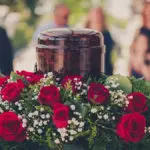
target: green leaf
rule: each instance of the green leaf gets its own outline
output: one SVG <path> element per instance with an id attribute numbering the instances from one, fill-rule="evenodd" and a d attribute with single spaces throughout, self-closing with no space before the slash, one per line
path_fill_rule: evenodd
<path id="1" fill-rule="evenodd" d="M 23 79 L 23 77 L 19 75 L 14 72 L 11 72 L 11 76 L 10 74 L 12 80 L 15 81 L 19 79 Z"/>
<path id="2" fill-rule="evenodd" d="M 51 110 L 50 106 L 41 105 L 39 106 L 35 106 L 36 109 L 39 110 L 42 108 L 44 108 L 45 111 L 52 113 L 52 108 Z"/>
<path id="3" fill-rule="evenodd" d="M 131 80 L 133 87 L 133 92 L 143 92 L 141 93 L 146 94 L 144 95 L 148 98 L 150 98 L 150 82 L 140 79 L 137 79 L 133 77 L 129 79 Z"/>
<path id="4" fill-rule="evenodd" d="M 106 150 L 106 145 L 104 143 L 103 144 L 101 140 L 97 140 L 95 143 L 95 144 L 92 150 Z"/>
<path id="5" fill-rule="evenodd" d="M 81 106 L 81 114 L 84 119 L 86 116 L 87 116 L 89 108 L 86 106 Z"/>
<path id="6" fill-rule="evenodd" d="M 66 144 L 68 145 L 64 145 L 64 150 L 85 150 L 85 149 L 79 146 L 73 145 L 72 145 Z"/>

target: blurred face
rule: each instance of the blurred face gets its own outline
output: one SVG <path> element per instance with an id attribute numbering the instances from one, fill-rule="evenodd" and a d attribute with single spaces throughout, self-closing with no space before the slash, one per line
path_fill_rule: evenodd
<path id="1" fill-rule="evenodd" d="M 68 24 L 68 20 L 70 13 L 69 9 L 66 7 L 61 7 L 63 8 L 59 8 L 55 13 L 54 16 L 55 22 L 58 26 L 62 27 Z"/>
<path id="2" fill-rule="evenodd" d="M 104 17 L 103 13 L 101 9 L 93 9 L 91 12 L 89 17 L 91 18 L 89 18 L 91 23 L 90 26 L 91 28 L 96 30 L 101 31 L 103 30 L 104 22 Z"/>
<path id="3" fill-rule="evenodd" d="M 144 6 L 143 13 L 143 18 L 144 26 L 150 29 L 150 3 L 146 3 Z"/>

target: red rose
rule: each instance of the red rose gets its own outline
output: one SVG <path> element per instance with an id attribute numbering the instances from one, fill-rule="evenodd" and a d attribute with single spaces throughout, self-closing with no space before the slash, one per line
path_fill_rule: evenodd
<path id="1" fill-rule="evenodd" d="M 29 72 L 25 71 L 20 71 L 22 72 L 17 71 L 16 73 L 19 75 L 24 77 L 30 84 L 34 84 L 40 81 L 40 79 L 44 77 L 44 75 L 40 73 Z"/>
<path id="2" fill-rule="evenodd" d="M 95 82 L 91 83 L 89 86 L 88 95 L 88 100 L 93 103 L 96 104 L 106 104 L 108 100 L 110 93 L 109 95 L 109 91 L 108 89 L 104 87 L 105 86 L 99 83 L 93 83 Z"/>
<path id="3" fill-rule="evenodd" d="M 6 100 L 10 102 L 13 102 L 18 100 L 20 96 L 21 91 L 24 87 L 24 85 L 22 81 L 23 80 L 18 80 L 17 82 L 13 82 L 7 83 L 5 87 L 1 90 L 1 95 L 3 100 Z"/>
<path id="4" fill-rule="evenodd" d="M 77 87 L 80 86 L 81 88 L 81 85 L 77 83 L 80 83 L 82 79 L 82 76 L 66 76 L 63 80 L 61 84 L 62 84 L 62 86 L 66 89 L 72 90 L 73 92 L 77 92 Z"/>
<path id="5" fill-rule="evenodd" d="M 68 124 L 69 116 L 69 107 L 65 105 L 57 103 L 57 104 L 54 105 L 54 108 L 53 113 L 54 113 L 52 118 L 53 120 L 53 122 L 57 128 L 66 128 Z"/>
<path id="6" fill-rule="evenodd" d="M 129 102 L 129 103 L 127 107 L 128 108 L 125 108 L 126 111 L 131 113 L 134 112 L 140 112 L 140 113 L 144 112 L 148 110 L 148 107 L 146 103 L 146 98 L 143 93 L 138 92 L 134 92 L 132 93 L 128 95 L 127 94 L 127 98 Z"/>
<path id="7" fill-rule="evenodd" d="M 145 117 L 140 114 L 135 112 L 136 113 L 131 114 L 127 114 L 121 117 L 117 125 L 116 130 L 116 131 L 118 135 L 119 136 L 124 140 L 127 142 L 131 142 L 135 143 L 138 142 L 143 139 L 143 138 L 145 134 L 146 121 Z"/>
<path id="8" fill-rule="evenodd" d="M 14 112 L 5 112 L 1 114 L 0 115 L 0 138 L 1 138 L 6 141 L 8 141 L 21 142 L 25 140 L 26 136 L 26 129 L 22 127 L 22 123 L 20 119 L 18 117 Z"/>
<path id="9" fill-rule="evenodd" d="M 7 81 L 8 77 L 0 77 L 0 87 L 2 87 Z"/>
<path id="10" fill-rule="evenodd" d="M 60 93 L 58 89 L 55 85 L 51 85 L 49 86 L 45 86 L 41 88 L 40 93 L 38 97 L 40 103 L 42 104 L 49 105 L 53 107 L 54 104 L 60 102 Z"/>

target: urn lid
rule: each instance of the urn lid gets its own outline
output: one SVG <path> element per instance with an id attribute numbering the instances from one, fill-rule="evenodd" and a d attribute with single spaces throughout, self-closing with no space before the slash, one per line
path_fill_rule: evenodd
<path id="1" fill-rule="evenodd" d="M 102 33 L 99 32 L 94 30 L 88 29 L 81 29 L 63 28 L 54 28 L 56 29 L 51 29 L 41 32 L 38 37 L 38 43 L 37 47 L 48 48 L 55 48 L 53 49 L 62 48 L 86 48 L 93 47 L 91 48 L 98 47 L 104 47 L 104 41 Z"/>

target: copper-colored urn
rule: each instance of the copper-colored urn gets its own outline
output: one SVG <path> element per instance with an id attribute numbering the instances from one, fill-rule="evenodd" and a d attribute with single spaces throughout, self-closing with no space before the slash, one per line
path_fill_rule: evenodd
<path id="1" fill-rule="evenodd" d="M 96 76 L 104 72 L 105 47 L 103 37 L 101 33 L 93 30 L 85 29 L 79 29 L 61 28 L 57 29 L 52 29 L 45 31 L 39 34 L 38 41 L 36 48 L 37 56 L 37 62 L 38 70 L 40 70 L 44 72 L 44 73 L 52 71 L 69 75 L 80 75 L 84 76 L 86 74 L 92 75 Z"/>

